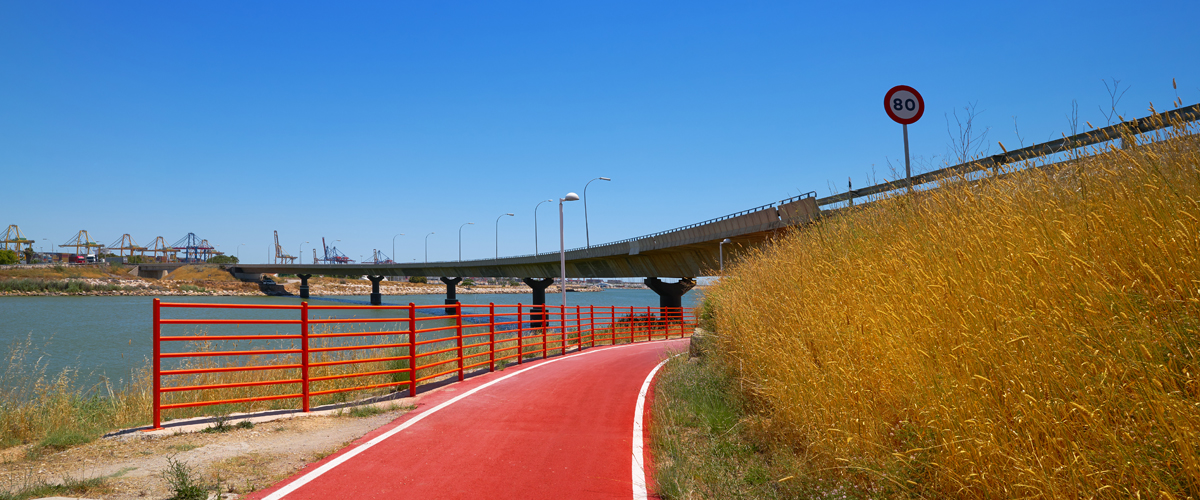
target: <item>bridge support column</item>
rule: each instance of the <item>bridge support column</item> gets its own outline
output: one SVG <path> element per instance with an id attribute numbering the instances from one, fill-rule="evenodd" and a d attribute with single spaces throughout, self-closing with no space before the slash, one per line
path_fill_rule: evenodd
<path id="1" fill-rule="evenodd" d="M 446 277 L 440 277 L 441 281 L 446 284 L 446 295 L 445 304 L 448 306 L 456 305 L 458 301 L 456 297 L 456 285 L 462 281 L 461 277 L 450 278 Z M 445 315 L 452 315 L 457 314 L 457 307 L 445 307 Z"/>
<path id="2" fill-rule="evenodd" d="M 545 297 L 545 290 L 554 282 L 554 278 L 544 278 L 540 279 L 528 278 L 523 278 L 523 282 L 532 288 L 532 301 L 533 307 L 530 311 L 531 328 L 540 328 L 545 317 L 544 313 L 546 300 Z"/>
<path id="3" fill-rule="evenodd" d="M 674 320 L 681 321 L 683 316 L 682 309 L 682 296 L 692 289 L 696 284 L 693 278 L 681 278 L 679 282 L 675 283 L 666 283 L 655 277 L 651 277 L 644 280 L 644 284 L 659 295 L 660 301 L 660 308 L 671 308 L 666 310 L 663 315 L 663 320 Z"/>
<path id="4" fill-rule="evenodd" d="M 372 292 L 370 296 L 370 301 L 371 305 L 382 305 L 382 297 L 380 291 L 379 284 L 385 276 L 376 276 L 368 275 L 367 277 L 372 283 Z"/>
<path id="5" fill-rule="evenodd" d="M 310 296 L 310 291 L 308 283 L 308 279 L 313 275 L 310 274 L 296 274 L 301 280 L 301 284 L 299 288 L 300 298 L 304 299 L 308 299 Z"/>

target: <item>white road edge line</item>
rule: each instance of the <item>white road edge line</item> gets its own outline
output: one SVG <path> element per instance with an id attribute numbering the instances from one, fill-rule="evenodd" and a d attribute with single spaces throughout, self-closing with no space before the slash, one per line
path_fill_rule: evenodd
<path id="1" fill-rule="evenodd" d="M 680 355 L 676 354 L 662 361 L 649 373 L 641 387 L 635 408 L 632 445 L 632 499 L 637 500 L 644 500 L 648 499 L 646 480 L 645 464 L 643 459 L 644 455 L 644 432 L 643 417 L 646 397 L 651 383 L 655 375 L 671 358 Z"/>
<path id="2" fill-rule="evenodd" d="M 279 500 L 357 455 L 378 444 L 420 421 L 432 414 L 492 385 L 528 371 L 560 361 L 570 359 L 574 359 L 595 352 L 603 352 L 617 348 L 644 345 L 649 343 L 632 343 L 591 350 L 546 361 L 502 377 L 482 385 L 438 405 L 416 416 L 400 425 L 353 449 L 341 455 L 263 498 L 262 500 Z M 642 398 L 647 390 L 644 384 L 642 391 Z M 643 400 L 639 399 L 638 407 L 642 408 Z M 654 371 L 661 367 L 661 362 Z M 640 426 L 640 416 L 638 420 Z"/>

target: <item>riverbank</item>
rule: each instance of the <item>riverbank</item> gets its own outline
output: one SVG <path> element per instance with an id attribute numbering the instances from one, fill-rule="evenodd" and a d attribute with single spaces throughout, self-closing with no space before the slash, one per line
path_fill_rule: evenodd
<path id="1" fill-rule="evenodd" d="M 282 294 L 266 291 L 257 283 L 240 281 L 215 265 L 184 266 L 160 280 L 138 277 L 131 266 L 65 266 L 39 265 L 35 266 L 6 266 L 0 270 L 0 296 L 265 296 Z M 365 279 L 314 277 L 309 280 L 310 294 L 314 296 L 338 296 L 369 295 L 372 291 L 371 281 Z M 385 295 L 420 295 L 445 293 L 445 286 L 440 283 L 420 283 L 381 281 L 380 292 Z M 531 294 L 533 289 L 522 284 L 517 286 L 483 285 L 458 286 L 457 294 Z M 275 281 L 284 287 L 285 294 L 299 295 L 300 279 L 274 277 Z M 568 286 L 567 292 L 598 292 L 603 290 L 596 286 Z M 552 285 L 546 293 L 558 293 L 558 287 Z"/>

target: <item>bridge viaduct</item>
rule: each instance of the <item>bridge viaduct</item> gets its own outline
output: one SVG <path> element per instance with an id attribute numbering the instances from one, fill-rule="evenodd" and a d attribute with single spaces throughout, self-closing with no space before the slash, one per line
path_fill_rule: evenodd
<path id="1" fill-rule="evenodd" d="M 820 211 L 813 193 L 796 197 L 679 228 L 630 239 L 566 251 L 566 276 L 572 278 L 599 278 L 646 277 L 645 283 L 660 296 L 660 307 L 680 307 L 682 296 L 695 285 L 694 277 L 707 275 L 719 268 L 719 243 L 727 238 L 732 242 L 725 250 L 733 255 L 759 245 L 787 227 L 805 224 L 819 216 Z M 456 286 L 463 276 L 478 277 L 519 277 L 533 289 L 533 305 L 545 304 L 545 290 L 559 275 L 559 252 L 549 252 L 535 255 L 448 262 L 376 264 L 237 264 L 225 267 L 234 275 L 244 279 L 257 279 L 262 273 L 281 273 L 294 274 L 301 278 L 301 298 L 308 298 L 308 279 L 314 275 L 366 275 L 372 282 L 371 304 L 382 304 L 379 282 L 386 276 L 440 276 L 447 287 L 446 303 L 451 304 L 456 300 Z M 659 277 L 681 278 L 678 283 L 662 282 Z"/>

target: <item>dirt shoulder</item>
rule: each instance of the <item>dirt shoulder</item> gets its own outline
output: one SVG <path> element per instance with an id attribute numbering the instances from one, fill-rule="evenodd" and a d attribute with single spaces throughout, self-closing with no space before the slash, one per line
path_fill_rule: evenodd
<path id="1" fill-rule="evenodd" d="M 60 485 L 66 478 L 83 479 L 104 477 L 103 486 L 87 495 L 91 498 L 124 499 L 167 498 L 173 495 L 163 475 L 170 458 L 186 464 L 202 484 L 212 487 L 219 483 L 222 493 L 244 494 L 268 487 L 345 446 L 373 430 L 396 419 L 412 408 L 408 398 L 360 408 L 352 413 L 348 410 L 330 412 L 322 416 L 302 416 L 294 414 L 275 420 L 257 423 L 251 428 L 238 428 L 222 433 L 186 432 L 147 433 L 138 431 L 99 440 L 63 451 L 40 454 L 30 446 L 20 446 L 0 451 L 0 484 L 17 486 L 41 481 Z M 240 419 L 234 418 L 229 421 L 235 425 Z M 195 427 L 212 427 L 206 424 Z"/>

